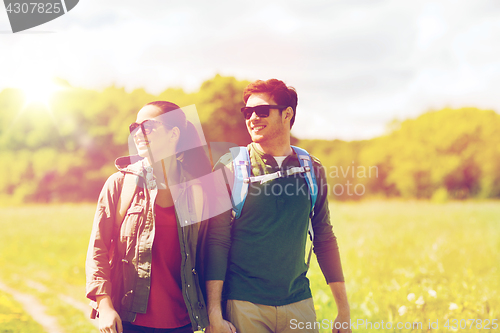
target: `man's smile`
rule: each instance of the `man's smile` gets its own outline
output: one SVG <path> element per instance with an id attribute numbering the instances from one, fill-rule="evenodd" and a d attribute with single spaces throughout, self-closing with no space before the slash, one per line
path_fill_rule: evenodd
<path id="1" fill-rule="evenodd" d="M 255 132 L 258 132 L 262 130 L 267 126 L 264 125 L 251 125 L 251 130 Z"/>

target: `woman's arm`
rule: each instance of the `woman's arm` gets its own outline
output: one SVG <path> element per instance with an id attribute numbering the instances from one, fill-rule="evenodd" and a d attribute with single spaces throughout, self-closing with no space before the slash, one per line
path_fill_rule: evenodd
<path id="1" fill-rule="evenodd" d="M 109 178 L 104 185 L 99 197 L 88 249 L 86 261 L 86 296 L 93 301 L 97 302 L 96 306 L 99 310 L 100 324 L 109 321 L 104 318 L 113 318 L 118 315 L 113 307 L 111 300 L 112 291 L 110 259 L 111 255 L 110 251 L 113 235 L 115 231 L 115 221 L 116 203 L 119 197 L 123 180 L 121 173 L 116 173 Z M 111 330 L 105 330 L 101 332 L 114 332 Z M 121 321 L 119 326 L 121 328 Z"/>
<path id="2" fill-rule="evenodd" d="M 119 315 L 114 308 L 111 299 L 110 295 L 106 295 L 102 296 L 97 296 L 97 301 L 99 312 L 99 328 L 100 332 L 113 333 L 122 333 L 123 329 L 122 322 Z"/>

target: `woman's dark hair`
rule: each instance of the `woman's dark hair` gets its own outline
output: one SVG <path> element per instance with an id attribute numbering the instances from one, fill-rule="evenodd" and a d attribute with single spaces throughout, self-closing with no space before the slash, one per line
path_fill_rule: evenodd
<path id="1" fill-rule="evenodd" d="M 198 178 L 211 172 L 211 164 L 195 126 L 191 122 L 187 120 L 185 114 L 179 106 L 173 103 L 166 101 L 155 101 L 147 104 L 155 106 L 160 109 L 162 114 L 165 114 L 175 110 L 179 110 L 182 112 L 173 112 L 169 115 L 165 125 L 166 127 L 171 128 L 178 127 L 180 131 L 180 136 L 176 147 L 177 157 L 181 162 L 184 170 L 189 174 L 185 175 L 190 179 Z"/>

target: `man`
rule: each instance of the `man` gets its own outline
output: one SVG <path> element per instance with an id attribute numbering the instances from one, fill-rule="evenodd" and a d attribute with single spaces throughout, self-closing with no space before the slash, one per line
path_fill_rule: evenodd
<path id="1" fill-rule="evenodd" d="M 270 332 L 317 332 L 319 327 L 308 329 L 301 329 L 315 324 L 316 318 L 309 283 L 306 276 L 305 249 L 311 204 L 307 185 L 302 173 L 258 183 L 251 183 L 240 217 L 231 222 L 231 211 L 221 214 L 211 219 L 208 232 L 207 296 L 210 325 L 206 332 L 212 333 L 229 332 L 251 333 Z M 293 167 L 300 167 L 300 161 L 290 145 L 290 130 L 295 120 L 297 97 L 295 90 L 279 80 L 272 79 L 267 81 L 256 81 L 246 87 L 243 94 L 246 106 L 242 111 L 253 142 L 248 146 L 253 177 L 280 171 L 285 171 Z M 311 158 L 319 189 L 312 222 L 314 233 L 314 249 L 320 266 L 335 298 L 339 312 L 332 332 L 349 332 L 350 312 L 346 294 L 337 243 L 330 224 L 325 170 L 317 159 Z M 231 185 L 234 179 L 230 154 L 225 154 L 214 168 L 222 168 Z M 227 300 L 226 313 L 227 321 L 223 319 L 221 305 L 222 289 Z"/>

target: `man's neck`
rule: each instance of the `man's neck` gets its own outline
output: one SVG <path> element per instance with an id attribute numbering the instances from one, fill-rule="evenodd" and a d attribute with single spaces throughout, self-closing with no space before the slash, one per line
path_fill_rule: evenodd
<path id="1" fill-rule="evenodd" d="M 285 156 L 289 155 L 293 152 L 292 151 L 289 140 L 287 140 L 289 141 L 282 144 L 274 144 L 258 143 L 254 143 L 258 149 L 265 153 L 270 155 L 273 156 Z"/>

